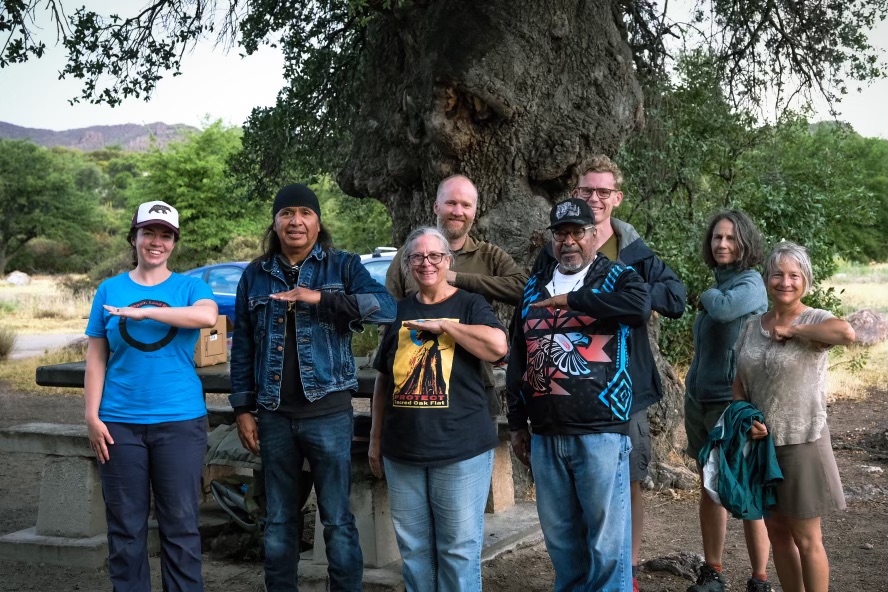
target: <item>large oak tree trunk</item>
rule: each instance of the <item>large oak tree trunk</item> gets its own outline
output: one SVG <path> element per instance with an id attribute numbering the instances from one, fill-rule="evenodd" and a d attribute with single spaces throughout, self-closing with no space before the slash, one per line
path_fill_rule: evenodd
<path id="1" fill-rule="evenodd" d="M 619 10 L 608 0 L 418 0 L 373 22 L 368 29 L 368 50 L 359 69 L 365 91 L 350 157 L 337 179 L 342 189 L 351 195 L 381 199 L 392 215 L 394 244 L 401 244 L 412 228 L 433 222 L 432 208 L 437 184 L 446 176 L 462 172 L 474 181 L 479 191 L 479 210 L 474 232 L 506 249 L 519 263 L 529 267 L 544 241 L 550 205 L 564 198 L 576 165 L 593 153 L 613 154 L 624 139 L 643 122 L 642 93 L 636 77 Z"/>

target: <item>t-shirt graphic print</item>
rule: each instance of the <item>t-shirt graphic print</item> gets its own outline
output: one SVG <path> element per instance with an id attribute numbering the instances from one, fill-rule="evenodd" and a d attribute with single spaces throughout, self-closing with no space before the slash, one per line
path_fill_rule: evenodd
<path id="1" fill-rule="evenodd" d="M 405 408 L 447 408 L 451 405 L 449 399 L 451 371 L 453 367 L 455 344 L 453 337 L 446 333 L 437 334 L 419 329 L 411 329 L 401 326 L 399 330 L 398 346 L 393 367 L 394 388 L 393 395 L 393 406 Z M 447 321 L 458 323 L 459 319 L 450 318 L 446 319 L 424 319 L 436 321 Z"/>

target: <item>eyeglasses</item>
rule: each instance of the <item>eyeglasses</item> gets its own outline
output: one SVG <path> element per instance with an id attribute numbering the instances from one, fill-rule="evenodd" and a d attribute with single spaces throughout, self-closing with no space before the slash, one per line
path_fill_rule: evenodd
<path id="1" fill-rule="evenodd" d="M 595 194 L 602 201 L 609 199 L 612 193 L 619 192 L 618 189 L 589 187 L 578 187 L 574 190 L 574 194 L 577 195 L 583 199 L 590 199 Z"/>
<path id="2" fill-rule="evenodd" d="M 436 252 L 432 252 L 425 255 L 418 253 L 411 254 L 408 258 L 410 265 L 417 267 L 422 265 L 427 258 L 431 265 L 439 265 L 447 254 Z"/>
<path id="3" fill-rule="evenodd" d="M 592 228 L 594 229 L 594 225 L 588 225 L 570 231 L 564 230 L 553 230 L 552 232 L 553 240 L 560 243 L 565 241 L 568 235 L 572 237 L 574 241 L 579 241 L 583 239 L 586 233 L 586 230 Z"/>

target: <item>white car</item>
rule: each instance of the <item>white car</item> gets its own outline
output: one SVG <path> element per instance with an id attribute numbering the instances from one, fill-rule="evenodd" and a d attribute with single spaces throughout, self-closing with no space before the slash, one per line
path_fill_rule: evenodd
<path id="1" fill-rule="evenodd" d="M 391 247 L 378 247 L 370 254 L 361 255 L 361 261 L 370 274 L 372 278 L 385 287 L 385 280 L 387 271 L 397 251 L 397 248 Z"/>

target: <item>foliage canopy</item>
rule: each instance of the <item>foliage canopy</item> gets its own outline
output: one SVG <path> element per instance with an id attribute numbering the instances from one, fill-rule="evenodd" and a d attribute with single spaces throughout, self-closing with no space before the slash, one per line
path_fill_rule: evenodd
<path id="1" fill-rule="evenodd" d="M 286 86 L 280 91 L 276 107 L 255 109 L 247 122 L 243 153 L 236 163 L 239 174 L 262 183 L 256 188 L 267 194 L 268 186 L 295 171 L 303 175 L 335 172 L 345 159 L 364 82 L 357 74 L 367 46 L 368 23 L 376 19 L 393 19 L 406 30 L 412 26 L 414 14 L 444 1 L 459 7 L 461 0 L 316 0 L 305 2 L 279 2 L 275 0 L 153 0 L 133 16 L 103 16 L 83 6 L 66 15 L 63 0 L 3 0 L 0 12 L 0 68 L 43 55 L 46 45 L 35 25 L 39 9 L 44 6 L 69 57 L 62 75 L 84 81 L 80 100 L 114 105 L 128 97 L 148 97 L 166 71 L 178 75 L 183 55 L 199 40 L 211 38 L 228 47 L 239 44 L 248 55 L 264 44 L 279 45 L 284 53 Z M 698 0 L 682 19 L 666 13 L 667 3 L 654 0 L 618 0 L 613 7 L 625 28 L 637 71 L 642 80 L 660 80 L 673 64 L 672 45 L 706 48 L 712 57 L 719 84 L 734 105 L 757 105 L 773 90 L 779 103 L 786 105 L 797 95 L 821 94 L 834 104 L 854 83 L 884 75 L 883 64 L 865 34 L 888 13 L 888 0 L 821 1 L 817 0 Z"/>

